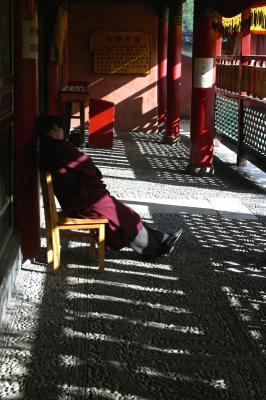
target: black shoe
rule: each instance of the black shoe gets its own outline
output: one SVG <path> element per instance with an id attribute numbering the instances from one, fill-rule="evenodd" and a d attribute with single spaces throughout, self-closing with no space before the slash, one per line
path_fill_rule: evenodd
<path id="1" fill-rule="evenodd" d="M 151 261 L 160 256 L 169 254 L 174 250 L 176 243 L 180 237 L 183 231 L 183 228 L 179 228 L 176 232 L 172 233 L 169 233 L 169 237 L 162 243 L 161 248 L 156 254 L 138 254 L 138 257 L 146 261 Z"/>
<path id="2" fill-rule="evenodd" d="M 165 248 L 166 247 L 163 254 L 171 254 L 173 251 L 177 242 L 181 235 L 183 231 L 183 228 L 179 228 L 176 232 L 170 234 L 170 236 L 166 241 L 164 244 Z"/>

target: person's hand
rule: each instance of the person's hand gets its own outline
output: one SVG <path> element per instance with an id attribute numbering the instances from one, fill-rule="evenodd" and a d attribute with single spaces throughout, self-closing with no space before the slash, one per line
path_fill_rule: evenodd
<path id="1" fill-rule="evenodd" d="M 57 140 L 63 140 L 64 138 L 64 133 L 63 128 L 58 126 L 54 124 L 51 129 L 49 133 L 49 137 L 50 136 Z"/>

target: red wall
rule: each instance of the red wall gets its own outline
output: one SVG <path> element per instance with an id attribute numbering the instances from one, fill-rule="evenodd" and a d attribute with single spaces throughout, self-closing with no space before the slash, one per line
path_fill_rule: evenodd
<path id="1" fill-rule="evenodd" d="M 106 100 L 114 102 L 116 106 L 115 129 L 121 131 L 136 131 L 155 132 L 157 129 L 157 61 L 156 45 L 157 31 L 157 17 L 154 10 L 151 6 L 139 4 L 92 4 L 81 3 L 71 5 L 70 16 L 69 59 L 69 79 L 89 81 L 89 89 L 90 97 L 100 98 Z M 91 34 L 97 30 L 150 32 L 152 36 L 151 53 L 151 73 L 145 76 L 133 74 L 123 75 L 105 75 L 93 73 L 93 53 L 90 49 L 90 42 Z M 88 106 L 86 109 L 86 121 L 88 117 Z"/>

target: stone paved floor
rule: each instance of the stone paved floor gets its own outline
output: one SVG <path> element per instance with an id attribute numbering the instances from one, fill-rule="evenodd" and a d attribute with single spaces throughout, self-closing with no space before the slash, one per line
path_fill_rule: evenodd
<path id="1" fill-rule="evenodd" d="M 164 230 L 170 230 L 183 225 L 184 232 L 175 251 L 168 257 L 161 257 L 152 262 L 142 262 L 127 248 L 106 256 L 106 272 L 99 274 L 95 265 L 88 262 L 87 242 L 78 240 L 63 241 L 63 267 L 57 276 L 50 275 L 45 263 L 45 243 L 43 226 L 41 255 L 34 262 L 25 264 L 19 274 L 16 289 L 0 330 L 0 399 L 55 400 L 59 399 L 140 400 L 266 400 L 266 198 L 265 193 L 219 164 L 214 177 L 192 177 L 183 173 L 188 161 L 188 148 L 183 142 L 174 146 L 160 145 L 160 137 L 135 134 L 117 134 L 112 151 L 95 149 L 89 151 L 101 169 L 111 192 L 139 211 L 145 220 Z"/>

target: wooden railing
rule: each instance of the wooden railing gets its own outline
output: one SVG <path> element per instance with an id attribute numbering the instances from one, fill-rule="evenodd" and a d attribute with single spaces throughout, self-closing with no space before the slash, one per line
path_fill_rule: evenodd
<path id="1" fill-rule="evenodd" d="M 236 93 L 238 93 L 240 88 L 239 84 L 240 80 L 239 81 L 240 73 L 240 58 L 232 56 L 228 56 L 222 57 L 217 58 L 216 69 L 216 87 L 220 89 L 225 90 Z"/>
<path id="2" fill-rule="evenodd" d="M 223 56 L 217 57 L 216 64 L 216 96 L 215 127 L 220 136 L 235 147 L 237 155 L 237 164 L 239 164 L 245 159 L 249 159 L 254 163 L 266 170 L 266 56 L 260 55 L 252 56 Z"/>
<path id="3" fill-rule="evenodd" d="M 220 89 L 239 94 L 249 96 L 260 99 L 266 98 L 266 56 L 260 55 L 255 56 L 221 56 L 217 58 L 216 69 L 216 87 Z"/>

